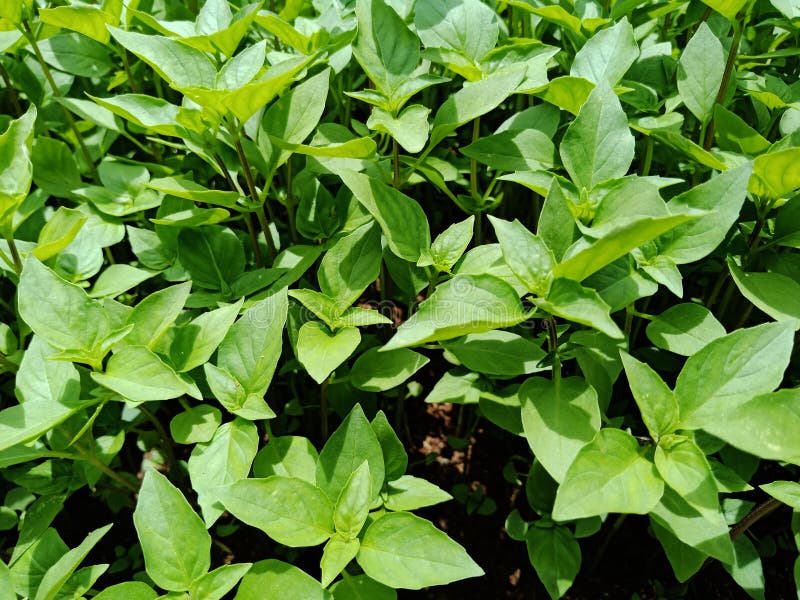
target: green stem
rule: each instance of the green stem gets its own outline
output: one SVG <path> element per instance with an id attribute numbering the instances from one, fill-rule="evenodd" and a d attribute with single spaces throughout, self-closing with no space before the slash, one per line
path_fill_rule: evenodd
<path id="1" fill-rule="evenodd" d="M 235 146 L 243 171 L 251 200 L 255 203 L 259 203 L 259 197 L 251 169 L 242 146 L 238 130 L 234 127 L 230 129 L 232 130 Z M 277 251 L 272 237 L 267 219 L 263 209 L 259 210 L 258 207 L 255 212 L 264 234 L 271 261 L 275 258 Z"/>
<path id="2" fill-rule="evenodd" d="M 17 116 L 21 116 L 23 112 L 17 93 L 11 82 L 10 77 L 2 62 L 0 62 L 0 75 L 8 91 L 9 97 L 13 106 Z"/>
<path id="3" fill-rule="evenodd" d="M 153 425 L 162 443 L 162 447 L 165 452 L 167 461 L 167 469 L 171 472 L 179 473 L 177 466 L 178 464 L 172 444 L 172 437 L 167 433 L 162 424 L 155 414 L 142 404 L 138 408 L 147 418 Z"/>
<path id="4" fill-rule="evenodd" d="M 260 268 L 264 266 L 263 258 L 253 222 L 251 213 L 244 212 L 243 215 L 243 220 L 246 226 L 252 244 L 256 266 Z M 229 171 L 218 153 L 213 153 L 214 160 L 221 172 L 231 190 L 241 193 L 240 187 Z"/>
<path id="5" fill-rule="evenodd" d="M 549 351 L 553 353 L 553 364 L 552 368 L 553 374 L 553 380 L 556 394 L 560 393 L 559 392 L 561 376 L 561 361 L 558 354 L 557 325 L 554 317 L 550 316 L 547 322 L 548 324 L 548 341 Z"/>
<path id="6" fill-rule="evenodd" d="M 647 135 L 645 139 L 645 152 L 642 164 L 641 171 L 641 176 L 648 176 L 652 165 L 653 149 L 654 144 L 651 136 Z"/>
<path id="7" fill-rule="evenodd" d="M 754 524 L 758 521 L 783 505 L 780 501 L 774 498 L 770 498 L 761 504 L 757 506 L 738 523 L 731 529 L 730 534 L 731 539 L 734 540 L 745 532 Z"/>
<path id="8" fill-rule="evenodd" d="M 396 139 L 392 138 L 392 153 L 393 175 L 393 183 L 394 187 L 399 189 L 400 185 L 400 175 L 399 152 L 399 145 Z"/>
<path id="9" fill-rule="evenodd" d="M 329 378 L 326 378 L 322 383 L 320 387 L 320 423 L 322 440 L 323 444 L 328 438 L 329 431 L 328 414 L 328 405 L 327 390 L 329 383 Z"/>
<path id="10" fill-rule="evenodd" d="M 627 515 L 625 513 L 618 515 L 612 526 L 611 531 L 608 532 L 601 545 L 595 554 L 592 562 L 588 570 L 588 574 L 592 574 L 599 565 L 610 544 L 626 520 Z"/>
<path id="11" fill-rule="evenodd" d="M 11 257 L 7 254 L 0 248 L 0 259 L 2 259 L 11 269 L 16 271 L 16 266 L 13 261 Z"/>
<path id="12" fill-rule="evenodd" d="M 139 488 L 129 481 L 121 476 L 115 471 L 103 463 L 89 451 L 80 446 L 75 445 L 75 447 L 78 451 L 80 458 L 88 462 L 110 478 L 135 493 L 139 493 Z"/>
<path id="13" fill-rule="evenodd" d="M 22 261 L 17 247 L 14 240 L 13 235 L 6 236 L 6 240 L 10 250 L 14 268 L 17 274 L 20 275 L 23 267 Z"/>
<path id="14" fill-rule="evenodd" d="M 132 92 L 137 94 L 141 92 L 139 87 L 132 74 L 126 48 L 120 48 L 119 51 L 121 58 L 124 70 L 128 79 L 129 84 Z"/>
<path id="15" fill-rule="evenodd" d="M 730 81 L 735 60 L 744 27 L 743 24 L 738 24 L 738 20 L 734 20 L 733 24 L 734 30 L 734 34 L 727 58 L 725 68 L 716 99 L 716 104 L 722 104 L 726 96 L 728 87 Z M 713 142 L 714 134 L 714 122 L 713 115 L 707 127 L 703 146 L 706 150 L 710 149 Z"/>
<path id="16" fill-rule="evenodd" d="M 478 164 L 476 159 L 470 159 L 470 187 L 471 193 L 474 199 L 479 199 L 480 195 L 478 192 Z M 474 143 L 478 140 L 480 133 L 480 117 L 476 117 L 473 122 L 472 142 Z"/>
<path id="17" fill-rule="evenodd" d="M 291 157 L 287 160 L 286 167 L 286 191 L 287 213 L 287 219 L 290 231 L 290 235 L 293 243 L 298 243 L 299 238 L 296 226 L 296 210 L 297 206 L 292 192 L 293 180 L 293 173 Z"/>
<path id="18" fill-rule="evenodd" d="M 32 30 L 28 21 L 24 19 L 22 22 L 23 28 L 22 32 L 30 44 L 55 97 L 62 98 L 62 95 L 44 58 L 37 43 L 36 37 Z M 68 108 L 64 105 L 60 104 L 67 120 L 68 124 L 74 135 L 81 151 L 86 161 L 94 182 L 99 184 L 99 175 L 87 147 L 72 115 Z"/>

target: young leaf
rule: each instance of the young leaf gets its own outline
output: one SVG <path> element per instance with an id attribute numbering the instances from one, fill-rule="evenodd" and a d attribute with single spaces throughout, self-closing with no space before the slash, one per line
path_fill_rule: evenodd
<path id="1" fill-rule="evenodd" d="M 705 537 L 702 543 L 697 539 L 690 539 L 684 536 L 683 531 L 677 527 L 672 527 L 674 533 L 683 541 L 702 551 L 718 558 L 724 562 L 731 562 L 733 555 L 733 549 L 728 532 L 728 528 L 718 500 L 718 494 L 716 482 L 705 456 L 692 440 L 680 436 L 669 436 L 659 441 L 655 454 L 655 463 L 659 473 L 669 487 L 690 509 L 692 519 L 704 533 Z M 662 506 L 654 511 L 654 517 L 663 517 L 667 526 L 676 519 L 664 517 L 670 505 L 668 497 L 662 500 Z"/>
<path id="2" fill-rule="evenodd" d="M 582 448 L 570 466 L 558 491 L 553 509 L 553 518 L 560 521 L 583 518 L 614 512 L 623 513 L 646 514 L 656 506 L 664 491 L 664 483 L 658 476 L 654 465 L 642 456 L 638 443 L 630 434 L 618 429 L 607 428 L 600 431 L 592 442 Z"/>
<path id="3" fill-rule="evenodd" d="M 720 420 L 721 414 L 728 414 L 740 404 L 759 394 L 772 391 L 779 385 L 789 361 L 793 343 L 794 322 L 765 324 L 745 329 L 741 329 L 712 341 L 688 359 L 676 381 L 675 394 L 678 401 L 681 421 L 681 427 L 695 429 L 713 425 Z"/>
<path id="4" fill-rule="evenodd" d="M 800 445 L 796 435 L 792 434 L 800 422 L 800 394 L 797 389 L 784 389 L 776 392 L 758 395 L 738 405 L 717 413 L 715 419 L 710 419 L 703 425 L 703 429 L 741 450 L 762 458 L 784 461 L 797 465 L 800 460 Z M 753 393 L 758 393 L 754 388 Z"/>
<path id="5" fill-rule="evenodd" d="M 377 348 L 372 348 L 360 356 L 353 365 L 350 375 L 352 383 L 356 388 L 371 392 L 385 391 L 395 387 L 406 381 L 430 361 L 427 357 L 410 350 L 402 348 L 384 352 Z"/>
<path id="6" fill-rule="evenodd" d="M 560 147 L 560 154 L 565 167 L 576 186 L 591 190 L 599 183 L 624 176 L 627 172 L 633 159 L 634 151 L 634 139 L 629 129 L 627 118 L 614 91 L 605 80 L 597 85 L 581 108 L 577 117 L 566 131 Z"/>
<path id="7" fill-rule="evenodd" d="M 396 117 L 381 108 L 374 107 L 366 124 L 369 129 L 390 134 L 404 150 L 410 153 L 417 153 L 423 149 L 428 138 L 429 126 L 428 120 L 430 109 L 418 104 L 413 104 L 403 109 Z"/>
<path id="8" fill-rule="evenodd" d="M 267 598 L 302 598 L 306 600 L 333 600 L 331 594 L 321 586 L 319 582 L 293 565 L 274 559 L 270 559 L 254 563 L 250 570 L 244 577 L 239 587 L 234 600 L 263 600 Z"/>
<path id="9" fill-rule="evenodd" d="M 497 16 L 488 6 L 478 0 L 432 0 L 422 3 L 416 10 L 414 22 L 422 43 L 428 48 L 443 48 L 459 52 L 475 63 L 479 62 L 487 53 L 495 47 L 499 33 L 499 24 Z"/>
<path id="10" fill-rule="evenodd" d="M 397 600 L 397 594 L 395 590 L 384 585 L 362 574 L 363 575 L 352 576 L 348 575 L 334 584 L 331 589 L 333 593 L 334 600 Z"/>
<path id="11" fill-rule="evenodd" d="M 700 511 L 695 505 L 688 502 L 677 492 L 670 487 L 666 486 L 662 497 L 657 505 L 651 510 L 651 518 L 679 540 L 690 547 L 720 560 L 725 563 L 733 562 L 733 547 L 730 537 L 728 528 L 721 513 L 717 514 L 708 510 Z"/>
<path id="12" fill-rule="evenodd" d="M 553 280 L 546 298 L 536 298 L 532 301 L 540 308 L 554 315 L 595 328 L 609 337 L 619 340 L 625 336 L 610 316 L 610 308 L 600 297 L 595 290 L 584 287 L 570 279 L 558 278 Z"/>
<path id="13" fill-rule="evenodd" d="M 669 211 L 675 214 L 692 210 L 704 210 L 709 212 L 696 219 L 679 225 L 663 234 L 656 241 L 660 253 L 669 258 L 679 265 L 697 261 L 711 253 L 724 239 L 730 228 L 736 220 L 746 196 L 746 190 L 752 167 L 750 162 L 717 175 L 705 183 L 696 186 L 672 199 L 668 204 Z"/>
<path id="14" fill-rule="evenodd" d="M 380 229 L 372 222 L 363 225 L 342 237 L 325 253 L 317 273 L 321 291 L 328 296 L 335 299 L 342 309 L 349 306 L 359 298 L 366 288 L 376 280 L 379 274 L 382 256 Z"/>
<path id="15" fill-rule="evenodd" d="M 240 520 L 263 531 L 277 542 L 292 547 L 315 546 L 325 541 L 334 533 L 333 516 L 333 506 L 323 491 L 306 481 L 289 477 L 272 476 L 262 479 L 243 479 L 219 491 L 219 499 L 228 511 Z"/>
<path id="16" fill-rule="evenodd" d="M 384 460 L 386 481 L 392 482 L 404 475 L 408 465 L 408 458 L 404 446 L 389 423 L 384 411 L 379 411 L 371 423 L 371 426 L 380 444 Z"/>
<path id="17" fill-rule="evenodd" d="M 726 334 L 725 329 L 708 309 L 698 304 L 685 303 L 672 306 L 650 322 L 646 329 L 647 338 L 656 346 L 684 356 L 691 356 L 710 342 Z"/>
<path id="18" fill-rule="evenodd" d="M 572 584 L 580 569 L 581 563 L 581 553 L 579 544 L 568 528 L 556 525 L 549 527 L 540 527 L 534 526 L 529 528 L 525 537 L 529 558 L 539 578 L 542 582 L 553 600 L 557 600 L 563 596 Z"/>
<path id="19" fill-rule="evenodd" d="M 127 318 L 126 325 L 133 325 L 133 329 L 126 337 L 123 343 L 127 345 L 154 348 L 179 316 L 190 294 L 191 284 L 187 282 L 165 288 L 151 294 L 139 302 Z"/>
<path id="20" fill-rule="evenodd" d="M 201 314 L 188 323 L 178 328 L 170 347 L 170 359 L 178 372 L 187 372 L 207 362 L 222 341 L 233 324 L 243 304 L 243 299 L 238 302 Z"/>
<path id="21" fill-rule="evenodd" d="M 678 64 L 678 74 L 677 85 L 680 96 L 686 106 L 703 125 L 710 119 L 720 87 L 725 69 L 725 52 L 722 45 L 707 24 L 702 22 L 686 45 Z"/>
<path id="22" fill-rule="evenodd" d="M 577 53 L 570 70 L 570 76 L 581 77 L 595 84 L 605 81 L 612 86 L 616 85 L 623 77 L 639 56 L 639 49 L 635 40 L 633 28 L 628 21 L 627 16 L 623 18 L 612 26 L 595 33 Z"/>
<path id="23" fill-rule="evenodd" d="M 741 293 L 758 308 L 777 321 L 784 321 L 789 320 L 795 322 L 796 327 L 800 327 L 800 303 L 797 298 L 800 293 L 800 285 L 793 279 L 780 273 L 767 272 L 759 273 L 754 272 L 746 273 L 739 268 L 733 260 L 729 257 L 728 266 L 732 277 Z"/>
<path id="24" fill-rule="evenodd" d="M 724 567 L 740 587 L 745 590 L 750 597 L 759 600 L 765 600 L 765 582 L 761 556 L 751 540 L 746 536 L 739 536 L 734 541 L 734 561 L 730 564 L 722 563 Z"/>
<path id="25" fill-rule="evenodd" d="M 217 72 L 215 67 L 208 55 L 179 41 L 156 35 L 147 35 L 120 29 L 113 27 L 108 27 L 111 34 L 121 45 L 144 61 L 174 88 L 197 86 L 211 89 L 215 87 Z"/>
<path id="26" fill-rule="evenodd" d="M 373 522 L 365 532 L 357 558 L 359 564 L 368 576 L 393 588 L 418 589 L 433 585 L 439 585 L 483 574 L 483 570 L 470 558 L 462 547 L 433 526 L 430 522 L 405 512 L 385 513 Z"/>
<path id="27" fill-rule="evenodd" d="M 505 260 L 512 272 L 525 284 L 529 291 L 541 296 L 546 295 L 552 280 L 555 261 L 553 254 L 542 239 L 529 231 L 517 220 L 510 222 L 489 216 L 489 219 L 493 226 Z"/>
<path id="28" fill-rule="evenodd" d="M 384 503 L 385 508 L 391 511 L 410 511 L 452 500 L 452 496 L 437 486 L 425 480 L 409 475 L 404 475 L 389 482 L 387 489 L 387 493 Z"/>
<path id="29" fill-rule="evenodd" d="M 217 365 L 226 370 L 236 379 L 248 396 L 263 398 L 272 379 L 282 348 L 282 334 L 287 317 L 288 301 L 285 289 L 275 293 L 251 306 L 230 329 L 220 345 L 218 351 Z"/>
<path id="30" fill-rule="evenodd" d="M 460 338 L 439 342 L 445 349 L 456 357 L 461 364 L 473 371 L 502 378 L 507 378 L 544 370 L 538 363 L 547 355 L 536 342 L 510 331 L 494 330 L 483 333 L 469 334 Z"/>
<path id="31" fill-rule="evenodd" d="M 462 153 L 466 156 L 487 165 L 493 169 L 511 171 L 521 171 L 542 170 L 553 166 L 555 149 L 551 139 L 544 133 L 535 129 L 526 129 L 513 131 L 505 131 L 481 138 L 462 149 Z"/>
<path id="32" fill-rule="evenodd" d="M 678 405 L 673 392 L 653 370 L 646 364 L 637 360 L 626 352 L 620 353 L 631 391 L 641 413 L 643 421 L 654 440 L 658 440 L 663 436 L 673 432 L 679 421 Z"/>
<path id="33" fill-rule="evenodd" d="M 397 332 L 382 349 L 387 350 L 416 345 L 431 341 L 445 340 L 468 334 L 512 326 L 524 320 L 525 314 L 518 295 L 513 288 L 502 280 L 491 275 L 457 275 L 439 286 L 429 299 L 421 304 L 419 310 L 400 326 Z M 442 315 L 448 315 L 443 320 Z"/>
<path id="34" fill-rule="evenodd" d="M 796 509 L 800 508 L 800 483 L 788 481 L 775 481 L 769 484 L 759 485 L 760 488 L 774 498 Z"/>
<path id="35" fill-rule="evenodd" d="M 54 564 L 46 571 L 36 591 L 35 600 L 54 600 L 63 586 L 92 549 L 109 530 L 113 526 L 111 524 L 90 532 L 79 546 L 67 552 Z"/>
<path id="36" fill-rule="evenodd" d="M 778 199 L 788 196 L 800 186 L 800 176 L 794 167 L 800 156 L 800 149 L 795 147 L 772 151 L 756 157 L 753 164 L 753 173 L 747 189 L 752 193 L 774 199 Z"/>
<path id="37" fill-rule="evenodd" d="M 220 600 L 233 588 L 250 569 L 252 563 L 239 563 L 223 565 L 214 570 L 207 573 L 193 583 L 190 590 L 191 596 L 208 600 Z"/>
<path id="38" fill-rule="evenodd" d="M 300 436 L 278 436 L 271 437 L 268 443 L 258 452 L 253 463 L 253 473 L 255 477 L 264 478 L 273 475 L 298 478 L 316 485 L 316 471 L 319 458 L 316 450 L 308 439 Z"/>
<path id="39" fill-rule="evenodd" d="M 552 252 L 555 259 L 559 261 L 563 259 L 565 253 L 575 240 L 577 229 L 575 225 L 575 221 L 567 200 L 557 178 L 553 178 L 545 199 L 539 218 L 537 234 Z"/>
<path id="40" fill-rule="evenodd" d="M 691 211 L 661 216 L 634 217 L 622 220 L 617 224 L 612 226 L 597 240 L 571 253 L 567 252 L 564 259 L 554 267 L 554 276 L 581 281 L 635 249 L 665 233 L 702 216 L 699 212 Z"/>
<path id="41" fill-rule="evenodd" d="M 14 590 L 11 572 L 6 564 L 0 559 L 0 600 L 17 600 L 17 596 Z"/>
<path id="42" fill-rule="evenodd" d="M 158 586 L 171 591 L 187 591 L 193 582 L 208 571 L 210 564 L 211 539 L 202 521 L 179 491 L 162 475 L 151 468 L 145 474 L 133 519 L 144 557 L 148 575 Z"/>
<path id="43" fill-rule="evenodd" d="M 438 270 L 449 272 L 462 256 L 472 239 L 475 217 L 471 216 L 463 221 L 454 224 L 438 235 L 431 245 L 429 259 L 424 254 L 418 262 L 418 266 L 434 265 Z"/>
<path id="44" fill-rule="evenodd" d="M 320 563 L 322 574 L 321 582 L 323 586 L 328 586 L 345 568 L 356 556 L 360 547 L 360 543 L 359 538 L 347 539 L 339 535 L 334 535 L 325 545 Z"/>
<path id="45" fill-rule="evenodd" d="M 383 460 L 383 451 L 377 437 L 359 404 L 357 404 L 327 441 L 320 454 L 316 472 L 317 483 L 333 501 L 337 500 L 354 471 L 365 459 L 369 465 L 372 499 L 376 499 L 383 487 L 385 476 L 385 466 Z"/>
<path id="46" fill-rule="evenodd" d="M 525 436 L 534 454 L 552 477 L 558 482 L 563 482 L 568 468 L 583 447 L 594 439 L 601 426 L 600 411 L 596 392 L 582 378 L 572 377 L 555 382 L 541 378 L 535 377 L 526 380 L 517 392 L 522 406 L 522 421 Z"/>
<path id="47" fill-rule="evenodd" d="M 199 398 L 199 394 L 194 387 L 181 378 L 172 368 L 165 363 L 152 351 L 140 346 L 129 346 L 116 353 L 109 360 L 103 373 L 94 372 L 90 375 L 98 383 L 110 389 L 131 401 L 138 402 L 173 399 L 186 393 Z"/>
<path id="48" fill-rule="evenodd" d="M 337 533 L 351 539 L 357 536 L 366 522 L 372 497 L 369 464 L 365 459 L 351 474 L 341 491 L 338 499 L 334 507 L 333 519 Z"/>
<path id="49" fill-rule="evenodd" d="M 430 247 L 430 232 L 426 216 L 419 204 L 411 198 L 373 178 L 350 170 L 342 170 L 338 174 L 356 198 L 378 222 L 392 252 L 399 257 L 416 264 L 422 250 Z"/>
<path id="50" fill-rule="evenodd" d="M 258 432 L 254 423 L 241 418 L 237 418 L 219 427 L 209 442 L 197 444 L 188 460 L 188 470 L 193 488 L 198 493 L 198 502 L 207 527 L 211 526 L 225 510 L 218 501 L 217 489 L 247 477 L 252 463 L 258 449 Z"/>
<path id="51" fill-rule="evenodd" d="M 92 598 L 99 600 L 156 600 L 158 595 L 150 586 L 142 582 L 126 582 L 115 585 L 106 588 L 97 595 Z"/>
<path id="52" fill-rule="evenodd" d="M 110 319 L 100 303 L 88 297 L 85 291 L 61 278 L 35 258 L 29 257 L 25 263 L 18 287 L 18 304 L 21 318 L 28 324 L 33 331 L 54 347 L 64 350 L 81 350 L 91 353 L 105 337 L 111 333 Z"/>
<path id="53" fill-rule="evenodd" d="M 175 442 L 182 444 L 191 444 L 209 442 L 221 423 L 221 412 L 215 407 L 203 404 L 188 409 L 174 417 L 170 422 L 170 432 Z"/>
<path id="54" fill-rule="evenodd" d="M 353 54 L 367 75 L 379 90 L 391 100 L 390 106 L 393 110 L 396 106 L 398 88 L 410 77 L 417 67 L 420 56 L 420 43 L 417 37 L 406 25 L 390 4 L 382 0 L 358 0 L 355 7 L 358 24 L 358 36 L 353 48 Z"/>
<path id="55" fill-rule="evenodd" d="M 331 333 L 321 322 L 309 321 L 300 328 L 297 344 L 297 355 L 300 362 L 317 383 L 321 383 L 354 352 L 360 343 L 361 337 L 357 327 L 346 327 Z"/>
<path id="56" fill-rule="evenodd" d="M 519 69 L 504 73 L 496 73 L 482 80 L 467 84 L 460 90 L 451 96 L 441 105 L 434 118 L 428 147 L 433 148 L 446 137 L 462 125 L 493 110 L 511 94 L 523 80 L 524 70 Z"/>

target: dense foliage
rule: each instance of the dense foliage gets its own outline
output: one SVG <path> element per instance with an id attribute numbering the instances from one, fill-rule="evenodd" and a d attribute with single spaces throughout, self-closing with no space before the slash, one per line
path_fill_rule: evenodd
<path id="1" fill-rule="evenodd" d="M 650 527 L 681 583 L 715 560 L 754 598 L 765 598 L 764 576 L 752 524 L 784 503 L 800 510 L 800 400 L 793 346 L 800 315 L 800 121 L 799 4 L 794 0 L 469 0 L 99 1 L 0 0 L 0 329 L 0 600 L 218 598 L 393 599 L 397 593 L 479 576 L 491 569 L 415 510 L 452 500 L 450 492 L 407 472 L 412 408 L 422 402 L 456 404 L 464 445 L 479 421 L 531 446 L 528 457 L 497 456 L 495 468 L 523 490 L 505 528 L 553 599 L 563 596 L 581 571 L 583 538 L 615 536 L 628 514 L 648 515 Z M 103 505 L 107 524 L 70 549 L 54 524 L 89 496 Z M 109 564 L 83 566 L 93 547 L 131 521 L 138 537 Z M 257 561 L 230 563 L 211 551 L 237 535 L 254 540 Z M 800 545 L 800 519 L 780 521 Z"/>

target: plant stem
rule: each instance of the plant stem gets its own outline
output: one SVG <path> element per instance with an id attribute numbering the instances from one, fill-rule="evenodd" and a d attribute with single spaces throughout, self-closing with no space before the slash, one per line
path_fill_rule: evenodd
<path id="1" fill-rule="evenodd" d="M 129 481 L 121 476 L 115 471 L 103 463 L 88 450 L 76 444 L 75 447 L 80 458 L 87 461 L 107 476 L 121 485 L 127 488 L 135 493 L 139 493 L 139 488 Z"/>
<path id="2" fill-rule="evenodd" d="M 286 167 L 286 193 L 287 215 L 287 219 L 289 227 L 291 239 L 293 243 L 298 243 L 299 238 L 296 226 L 296 205 L 292 190 L 293 182 L 293 173 L 291 157 L 287 160 Z"/>
<path id="3" fill-rule="evenodd" d="M 553 353 L 553 366 L 552 364 L 553 380 L 556 394 L 559 393 L 561 374 L 561 362 L 558 354 L 557 327 L 555 319 L 552 315 L 548 318 L 548 343 L 549 351 Z"/>
<path id="4" fill-rule="evenodd" d="M 141 91 L 139 87 L 132 74 L 126 48 L 121 48 L 119 52 L 120 54 L 124 70 L 128 79 L 128 82 L 132 91 L 133 92 L 138 94 Z"/>
<path id="5" fill-rule="evenodd" d="M 138 408 L 148 419 L 153 425 L 158 435 L 162 442 L 162 447 L 166 453 L 167 465 L 168 471 L 178 473 L 179 471 L 177 467 L 178 463 L 172 445 L 172 440 L 155 414 L 143 405 L 140 405 Z"/>
<path id="6" fill-rule="evenodd" d="M 9 97 L 17 116 L 21 116 L 23 112 L 17 93 L 11 82 L 10 77 L 2 62 L 0 62 L 0 75 L 8 91 Z"/>
<path id="7" fill-rule="evenodd" d="M 743 24 L 738 24 L 738 20 L 734 20 L 733 24 L 734 30 L 734 34 L 720 85 L 716 99 L 716 104 L 722 104 L 727 94 L 728 85 L 730 81 L 735 60 L 744 27 Z M 708 124 L 703 145 L 704 149 L 709 150 L 713 144 L 714 134 L 714 121 L 713 116 Z"/>
<path id="8" fill-rule="evenodd" d="M 264 265 L 258 238 L 252 219 L 252 213 L 244 213 L 243 218 L 253 247 L 256 266 L 260 268 Z"/>
<path id="9" fill-rule="evenodd" d="M 260 268 L 264 266 L 263 258 L 254 225 L 252 219 L 252 214 L 244 211 L 243 218 L 252 244 L 256 266 Z M 232 191 L 241 192 L 240 187 L 236 182 L 229 171 L 218 153 L 214 153 L 213 158 L 219 168 L 229 187 Z"/>
<path id="10" fill-rule="evenodd" d="M 326 378 L 322 383 L 320 387 L 320 421 L 322 441 L 324 443 L 328 438 L 329 429 L 328 416 L 328 407 L 327 390 L 329 383 L 329 378 Z"/>
<path id="11" fill-rule="evenodd" d="M 757 506 L 738 523 L 730 529 L 730 536 L 733 541 L 748 530 L 751 526 L 764 517 L 781 507 L 784 504 L 775 498 L 771 498 Z"/>
<path id="12" fill-rule="evenodd" d="M 13 235 L 6 236 L 6 240 L 10 250 L 14 268 L 17 274 L 20 275 L 23 267 L 22 261 L 17 247 L 14 240 Z"/>
<path id="13" fill-rule="evenodd" d="M 400 176 L 399 153 L 399 145 L 396 139 L 392 138 L 392 153 L 393 175 L 393 183 L 394 187 L 399 189 L 400 185 Z"/>
<path id="14" fill-rule="evenodd" d="M 627 515 L 623 513 L 618 515 L 613 524 L 611 529 L 605 537 L 601 545 L 594 555 L 594 558 L 588 570 L 587 574 L 590 575 L 596 570 L 605 554 L 610 544 L 626 520 Z"/>
<path id="15" fill-rule="evenodd" d="M 478 191 L 478 171 L 477 160 L 471 158 L 470 163 L 470 188 L 473 199 L 477 200 L 481 197 Z M 478 140 L 480 133 L 480 117 L 476 117 L 473 122 L 472 142 L 474 143 Z"/>
<path id="16" fill-rule="evenodd" d="M 652 137 L 648 135 L 645 139 L 645 152 L 642 164 L 641 171 L 641 176 L 648 176 L 650 172 L 652 162 L 653 152 L 653 142 Z"/>
<path id="17" fill-rule="evenodd" d="M 30 44 L 55 97 L 62 98 L 62 95 L 44 58 L 37 43 L 36 37 L 32 30 L 28 21 L 24 19 L 22 22 L 23 28 L 22 32 Z M 59 103 L 64 113 L 70 128 L 75 136 L 80 149 L 86 161 L 94 182 L 99 184 L 99 175 L 87 147 L 71 113 L 67 107 Z"/>
<path id="18" fill-rule="evenodd" d="M 232 129 L 235 146 L 244 174 L 251 200 L 255 203 L 259 203 L 259 197 L 251 169 L 242 146 L 238 130 L 234 126 Z M 277 252 L 269 227 L 269 223 L 263 209 L 259 210 L 258 207 L 255 212 L 265 236 L 271 261 L 275 259 Z"/>

